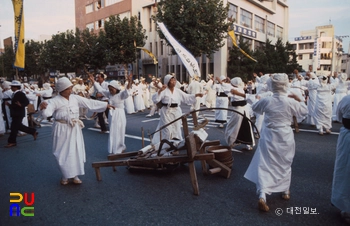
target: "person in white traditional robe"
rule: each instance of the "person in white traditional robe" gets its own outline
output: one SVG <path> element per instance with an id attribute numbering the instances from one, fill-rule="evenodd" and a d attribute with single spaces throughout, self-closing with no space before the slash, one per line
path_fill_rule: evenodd
<path id="1" fill-rule="evenodd" d="M 162 87 L 162 83 L 161 83 L 159 78 L 153 77 L 152 78 L 152 82 L 150 84 L 150 98 L 152 107 L 151 108 L 150 113 L 145 117 L 152 117 L 158 109 L 157 103 L 154 103 L 152 99 L 152 96 Z"/>
<path id="2" fill-rule="evenodd" d="M 189 85 L 187 89 L 187 93 L 190 94 L 204 93 L 203 92 L 203 87 L 200 82 L 199 83 L 200 78 L 198 75 L 194 75 L 192 80 Z M 201 101 L 201 97 L 197 97 L 195 103 L 191 104 L 190 110 L 192 111 L 199 110 L 200 108 Z M 197 117 L 199 114 L 199 112 L 196 112 Z"/>
<path id="3" fill-rule="evenodd" d="M 234 145 L 241 144 L 246 144 L 246 150 L 252 150 L 255 143 L 253 132 L 251 124 L 247 119 L 250 119 L 249 111 L 247 107 L 247 102 L 245 98 L 245 93 L 243 88 L 244 84 L 240 77 L 236 77 L 230 80 L 233 87 L 231 91 L 227 93 L 230 98 L 232 109 L 242 114 L 243 115 L 237 114 L 239 113 L 232 112 L 231 118 L 227 124 L 224 136 L 225 136 L 225 140 L 230 147 L 234 147 Z M 246 116 L 247 118 L 244 118 L 242 115 Z"/>
<path id="4" fill-rule="evenodd" d="M 228 108 L 229 100 L 229 99 L 226 93 L 230 91 L 232 87 L 229 83 L 225 82 L 227 81 L 227 77 L 221 74 L 220 78 L 216 76 L 216 83 L 214 83 L 212 87 L 215 91 L 217 96 L 216 97 L 216 108 Z M 215 110 L 215 122 L 220 123 L 218 127 L 223 128 L 225 123 L 227 122 L 227 110 Z"/>
<path id="5" fill-rule="evenodd" d="M 212 87 L 214 83 L 214 78 L 213 74 L 208 74 L 208 77 L 209 79 L 204 87 L 204 89 L 206 92 L 206 97 L 205 104 L 207 108 L 215 108 L 216 100 L 216 94 L 214 89 L 212 89 Z"/>
<path id="6" fill-rule="evenodd" d="M 150 97 L 149 89 L 149 85 L 146 81 L 146 79 L 142 77 L 141 80 L 141 82 L 139 86 L 141 87 L 142 91 L 142 96 L 145 108 L 149 109 L 150 107 L 150 103 L 149 99 Z"/>
<path id="7" fill-rule="evenodd" d="M 3 91 L 3 95 L 2 110 L 4 115 L 5 123 L 6 133 L 10 133 L 10 127 L 12 120 L 11 116 L 10 115 L 10 109 L 6 102 L 8 102 L 8 104 L 11 104 L 11 100 L 13 92 L 10 87 L 11 83 L 12 82 L 6 81 L 4 81 L 2 85 Z"/>
<path id="8" fill-rule="evenodd" d="M 136 113 L 135 110 L 133 96 L 131 95 L 125 100 L 124 104 L 125 106 L 125 110 L 127 114 L 132 114 Z M 128 86 L 129 82 L 127 80 L 125 83 L 125 86 Z M 132 86 L 132 81 L 131 84 Z"/>
<path id="9" fill-rule="evenodd" d="M 337 109 L 337 120 L 342 121 L 343 125 L 340 130 L 340 132 L 337 143 L 335 164 L 334 169 L 332 188 L 331 199 L 331 203 L 341 211 L 341 216 L 350 224 L 350 165 L 350 101 L 350 96 L 348 95 L 339 102 Z"/>
<path id="10" fill-rule="evenodd" d="M 78 83 L 74 85 L 72 90 L 75 95 L 78 95 L 86 98 L 88 97 L 88 93 L 87 88 L 84 83 L 84 80 L 81 78 L 77 78 Z M 80 108 L 79 111 L 80 119 L 85 119 L 87 118 L 86 113 L 87 115 L 87 109 L 83 108 Z"/>
<path id="11" fill-rule="evenodd" d="M 311 72 L 310 74 L 310 78 L 307 84 L 308 96 L 307 100 L 308 114 L 306 121 L 306 123 L 311 125 L 315 127 L 316 121 L 314 117 L 314 114 L 316 102 L 317 92 L 317 88 L 318 88 L 320 84 L 318 79 L 315 74 Z"/>
<path id="12" fill-rule="evenodd" d="M 258 98 L 254 100 L 254 103 L 260 99 L 267 97 L 272 96 L 272 92 L 268 89 L 267 82 L 270 76 L 270 74 L 265 74 L 259 78 L 259 81 L 256 86 L 256 98 Z M 255 122 L 256 128 L 253 129 L 257 129 L 260 133 L 263 124 L 264 118 L 264 113 L 260 114 L 256 112 L 254 112 L 254 114 L 256 118 Z M 258 78 L 257 76 L 256 78 Z M 256 130 L 255 132 L 257 132 Z"/>
<path id="13" fill-rule="evenodd" d="M 109 103 L 114 107 L 114 111 L 113 109 L 109 111 L 109 118 L 108 116 L 110 130 L 109 134 L 108 147 L 108 153 L 113 154 L 121 153 L 126 150 L 125 139 L 126 123 L 126 119 L 124 107 L 124 102 L 132 93 L 131 85 L 132 83 L 132 75 L 129 75 L 128 80 L 128 85 L 122 92 L 119 82 L 114 80 L 110 82 L 108 86 L 108 90 L 103 89 L 96 81 L 95 83 L 93 75 L 90 75 L 90 80 L 94 85 L 98 92 L 100 92 L 104 95 L 109 98 Z"/>
<path id="14" fill-rule="evenodd" d="M 72 87 L 73 85 L 69 79 L 65 77 L 58 79 L 56 84 L 56 88 L 58 95 L 51 99 L 43 101 L 40 105 L 40 109 L 45 117 L 52 115 L 54 116 L 55 120 L 52 127 L 52 138 L 53 140 L 52 145 L 53 153 L 56 159 L 62 174 L 61 184 L 65 185 L 69 183 L 69 178 L 74 178 L 72 183 L 79 184 L 83 183 L 78 176 L 85 174 L 84 168 L 84 164 L 86 160 L 85 149 L 82 129 L 84 126 L 83 122 L 79 118 L 79 107 L 83 107 L 96 112 L 103 112 L 108 107 L 114 108 L 106 102 L 89 99 L 76 95 L 72 95 Z"/>
<path id="15" fill-rule="evenodd" d="M 0 136 L 3 136 L 5 134 L 6 130 L 3 116 L 2 111 L 2 106 L 0 109 Z M 2 90 L 3 91 L 1 87 L 0 88 L 0 104 L 2 104 L 3 100 L 3 94 Z"/>
<path id="16" fill-rule="evenodd" d="M 133 90 L 134 104 L 135 112 L 143 112 L 145 109 L 145 105 L 143 99 L 143 93 L 142 86 L 140 84 L 138 79 L 135 79 L 134 82 Z"/>
<path id="17" fill-rule="evenodd" d="M 330 134 L 331 133 L 332 123 L 331 119 L 332 117 L 332 96 L 331 92 L 335 89 L 336 84 L 335 83 L 331 84 L 328 84 L 328 77 L 326 76 L 320 75 L 322 76 L 318 76 L 320 82 L 320 86 L 317 89 L 316 103 L 315 106 L 314 117 L 316 121 L 316 127 L 320 136 L 324 134 L 324 128 L 326 134 Z"/>
<path id="18" fill-rule="evenodd" d="M 38 102 L 40 103 L 45 100 L 51 99 L 53 94 L 53 89 L 51 87 L 50 83 L 44 83 L 43 85 L 43 89 L 41 90 L 37 90 L 34 92 L 38 97 Z M 52 117 L 50 115 L 48 118 L 47 116 L 47 120 L 50 121 Z"/>
<path id="19" fill-rule="evenodd" d="M 160 110 L 160 120 L 158 125 L 156 131 L 161 127 L 170 122 L 182 116 L 182 113 L 180 105 L 182 102 L 186 104 L 190 104 L 195 103 L 197 97 L 202 97 L 203 95 L 202 93 L 194 94 L 187 94 L 176 87 L 176 78 L 172 75 L 169 74 L 164 77 L 164 84 L 158 92 L 153 95 L 152 99 L 155 104 L 161 102 L 162 106 Z M 181 120 L 179 120 L 164 128 L 159 132 L 155 133 L 152 139 L 152 144 L 157 144 L 163 139 L 169 140 L 174 139 L 183 140 L 181 128 Z"/>
<path id="20" fill-rule="evenodd" d="M 302 75 L 300 74 L 295 75 L 297 76 L 291 83 L 290 88 L 289 90 L 300 97 L 305 99 L 305 92 L 308 81 L 304 79 Z"/>
<path id="21" fill-rule="evenodd" d="M 348 77 L 346 73 L 341 73 L 338 77 L 338 83 L 337 83 L 335 92 L 334 96 L 332 112 L 332 121 L 337 121 L 337 114 L 336 116 L 337 107 L 340 101 L 347 95 L 347 91 L 348 85 L 350 82 L 350 81 L 347 81 L 347 77 Z M 341 122 L 340 120 L 339 122 Z"/>
<path id="22" fill-rule="evenodd" d="M 261 136 L 255 153 L 244 177 L 256 184 L 257 193 L 259 194 L 258 208 L 262 211 L 270 211 L 266 199 L 266 194 L 270 194 L 276 192 L 282 192 L 282 199 L 290 200 L 291 168 L 295 152 L 295 145 L 294 134 L 290 124 L 293 116 L 307 115 L 307 107 L 304 100 L 299 99 L 298 95 L 287 96 L 287 92 L 289 80 L 287 74 L 273 74 L 268 81 L 269 89 L 273 92 L 273 96 L 261 99 L 252 106 L 253 110 L 261 114 L 265 112 L 264 121 L 264 126 L 262 127 Z"/>

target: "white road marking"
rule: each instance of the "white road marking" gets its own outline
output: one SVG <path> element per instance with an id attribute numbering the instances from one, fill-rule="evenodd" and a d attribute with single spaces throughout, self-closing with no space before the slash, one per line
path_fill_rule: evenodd
<path id="1" fill-rule="evenodd" d="M 158 121 L 161 119 L 159 118 L 153 118 L 155 119 L 151 119 L 140 121 L 143 122 L 147 122 L 154 121 Z"/>

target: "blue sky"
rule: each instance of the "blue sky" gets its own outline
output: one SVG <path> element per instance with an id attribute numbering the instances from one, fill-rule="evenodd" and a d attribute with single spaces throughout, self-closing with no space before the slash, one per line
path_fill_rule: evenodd
<path id="1" fill-rule="evenodd" d="M 318 26 L 333 24 L 335 28 L 335 34 L 339 36 L 342 35 L 350 35 L 350 0 L 288 0 L 290 17 L 289 26 L 289 41 L 293 41 L 294 37 L 299 37 L 302 30 L 311 30 Z M 25 0 L 24 5 L 25 27 L 26 31 L 25 35 L 26 39 L 38 39 L 40 35 L 50 35 L 69 30 L 74 29 L 75 25 L 75 21 L 74 0 Z M 14 35 L 13 14 L 12 0 L 1 0 L 0 7 L 0 40 Z M 348 52 L 350 38 L 343 39 L 344 52 Z"/>

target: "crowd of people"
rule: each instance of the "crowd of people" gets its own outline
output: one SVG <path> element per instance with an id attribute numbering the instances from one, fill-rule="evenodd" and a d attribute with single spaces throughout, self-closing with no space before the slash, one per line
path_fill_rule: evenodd
<path id="1" fill-rule="evenodd" d="M 178 82 L 173 74 L 166 75 L 163 80 L 150 75 L 150 83 L 143 78 L 133 80 L 131 75 L 127 76 L 124 82 L 114 80 L 107 83 L 105 73 L 89 74 L 89 82 L 76 77 L 73 82 L 65 77 L 58 79 L 55 85 L 56 94 L 49 83 L 44 83 L 42 88 L 17 81 L 3 82 L 0 94 L 2 105 L 0 123 L 0 134 L 10 133 L 6 148 L 17 146 L 16 137 L 22 134 L 32 134 L 35 141 L 39 133 L 34 128 L 28 127 L 27 110 L 28 103 L 44 118 L 53 119 L 53 132 L 52 149 L 62 173 L 61 184 L 66 185 L 71 181 L 76 184 L 82 183 L 78 176 L 84 174 L 85 150 L 82 131 L 84 119 L 95 119 L 95 127 L 100 128 L 102 133 L 106 133 L 109 126 L 108 154 L 123 153 L 126 149 L 125 141 L 126 115 L 149 110 L 148 118 L 158 113 L 160 118 L 157 130 L 182 115 L 181 104 L 191 105 L 191 110 L 198 110 L 203 106 L 213 109 L 218 127 L 225 129 L 225 141 L 231 148 L 244 143 L 246 150 L 253 150 L 256 145 L 255 140 L 257 133 L 261 135 L 252 160 L 244 177 L 255 183 L 258 196 L 258 208 L 263 211 L 269 211 L 266 194 L 280 192 L 283 199 L 290 200 L 291 168 L 295 152 L 294 134 L 291 125 L 294 116 L 299 124 L 303 122 L 318 129 L 318 135 L 331 134 L 332 122 L 343 123 L 337 146 L 336 166 L 334 172 L 332 201 L 335 206 L 341 209 L 343 218 L 350 219 L 350 202 L 349 198 L 350 182 L 348 177 L 350 169 L 349 147 L 350 109 L 350 81 L 345 73 L 335 73 L 327 75 L 308 72 L 303 76 L 295 69 L 293 78 L 285 74 L 253 74 L 253 79 L 244 83 L 240 77 L 233 77 L 208 75 L 206 81 L 195 75 L 190 79 L 189 84 Z M 157 144 L 162 139 L 183 140 L 180 120 L 161 130 L 153 136 L 152 143 Z M 234 110 L 228 121 L 228 109 Z M 87 112 L 96 112 L 88 118 Z M 253 127 L 252 118 L 256 121 Z"/>

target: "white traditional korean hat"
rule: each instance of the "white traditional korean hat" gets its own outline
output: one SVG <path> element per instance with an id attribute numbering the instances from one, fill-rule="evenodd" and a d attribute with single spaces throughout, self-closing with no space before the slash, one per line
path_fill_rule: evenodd
<path id="1" fill-rule="evenodd" d="M 51 83 L 44 83 L 43 86 L 44 89 L 47 90 L 49 89 L 51 85 L 49 84 Z"/>
<path id="2" fill-rule="evenodd" d="M 57 81 L 55 86 L 58 93 L 62 92 L 63 91 L 71 86 L 73 86 L 72 82 L 67 78 L 65 77 L 61 77 L 63 78 L 59 78 Z"/>
<path id="3" fill-rule="evenodd" d="M 231 84 L 236 87 L 244 87 L 244 84 L 241 78 L 239 77 L 235 77 L 231 79 Z"/>
<path id="4" fill-rule="evenodd" d="M 11 86 L 17 86 L 21 87 L 22 84 L 20 84 L 22 83 L 16 80 L 13 80 L 10 85 Z"/>
<path id="5" fill-rule="evenodd" d="M 227 78 L 226 77 L 225 75 L 221 75 L 220 78 L 221 81 Z"/>
<path id="6" fill-rule="evenodd" d="M 167 74 L 164 78 L 164 84 L 167 85 L 168 85 L 169 81 L 173 78 L 174 78 L 174 76 L 170 74 Z"/>
<path id="7" fill-rule="evenodd" d="M 118 90 L 122 90 L 121 89 L 119 82 L 115 80 L 113 80 L 107 85 L 110 86 Z"/>
<path id="8" fill-rule="evenodd" d="M 11 82 L 7 81 L 5 81 L 2 83 L 2 87 L 5 89 L 9 89 L 10 88 Z"/>
<path id="9" fill-rule="evenodd" d="M 199 81 L 200 79 L 200 78 L 196 73 L 193 77 L 194 80 Z"/>
<path id="10" fill-rule="evenodd" d="M 138 84 L 139 82 L 138 78 L 137 80 L 136 78 L 134 81 L 135 84 Z"/>
<path id="11" fill-rule="evenodd" d="M 339 80 L 342 80 L 340 81 L 345 82 L 347 80 L 348 76 L 346 73 L 342 73 L 338 76 Z"/>
<path id="12" fill-rule="evenodd" d="M 270 90 L 274 93 L 287 93 L 289 81 L 288 75 L 284 73 L 281 73 L 277 74 L 272 74 L 267 81 L 267 84 Z"/>

